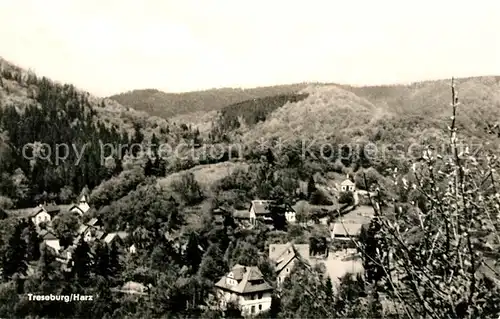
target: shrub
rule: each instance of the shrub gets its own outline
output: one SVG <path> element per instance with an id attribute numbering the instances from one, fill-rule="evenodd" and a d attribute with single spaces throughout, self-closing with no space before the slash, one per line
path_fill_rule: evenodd
<path id="1" fill-rule="evenodd" d="M 345 204 L 352 205 L 354 204 L 354 197 L 352 192 L 342 192 L 340 194 L 338 202 L 341 204 Z"/>

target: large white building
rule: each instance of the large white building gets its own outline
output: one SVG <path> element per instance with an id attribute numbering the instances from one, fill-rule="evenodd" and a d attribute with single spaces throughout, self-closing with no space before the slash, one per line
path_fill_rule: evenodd
<path id="1" fill-rule="evenodd" d="M 261 272 L 257 267 L 248 267 L 237 264 L 232 268 L 230 272 L 220 279 L 215 285 L 217 289 L 217 297 L 221 308 L 225 309 L 228 303 L 233 302 L 241 309 L 243 315 L 255 315 L 269 310 L 271 306 L 273 287 L 265 281 Z"/>

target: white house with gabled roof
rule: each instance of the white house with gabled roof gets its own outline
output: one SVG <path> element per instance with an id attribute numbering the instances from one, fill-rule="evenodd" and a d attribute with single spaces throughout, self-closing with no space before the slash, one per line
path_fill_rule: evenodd
<path id="1" fill-rule="evenodd" d="M 255 315 L 269 310 L 271 306 L 273 287 L 265 281 L 262 274 L 258 268 L 254 266 L 244 266 L 237 263 L 230 271 L 230 272 L 220 279 L 215 285 L 220 306 L 224 310 L 229 302 L 234 302 L 241 310 L 243 315 Z"/>
<path id="2" fill-rule="evenodd" d="M 341 191 L 344 192 L 355 192 L 356 189 L 355 184 L 354 182 L 353 182 L 348 178 L 342 182 L 341 185 Z"/>
<path id="3" fill-rule="evenodd" d="M 85 195 L 82 195 L 79 201 L 79 203 L 72 206 L 69 211 L 72 212 L 76 213 L 81 216 L 82 216 L 89 211 L 90 207 L 88 203 L 87 195 L 83 194 Z"/>

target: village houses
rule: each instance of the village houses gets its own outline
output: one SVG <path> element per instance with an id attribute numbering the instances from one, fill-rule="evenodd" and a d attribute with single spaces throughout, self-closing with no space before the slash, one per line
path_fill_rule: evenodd
<path id="1" fill-rule="evenodd" d="M 100 221 L 96 218 L 92 218 L 89 222 L 80 226 L 78 232 L 79 237 L 83 237 L 84 241 L 89 242 L 93 241 L 94 240 L 99 240 L 103 238 L 105 234 L 101 229 L 102 225 Z M 76 239 L 79 240 L 78 236 Z"/>
<path id="2" fill-rule="evenodd" d="M 52 248 L 55 252 L 59 252 L 61 248 L 59 241 L 59 240 L 52 231 L 43 229 L 45 230 L 40 230 L 39 235 L 42 240 L 43 243 L 48 247 Z"/>
<path id="3" fill-rule="evenodd" d="M 60 211 L 59 207 L 58 207 L 54 205 L 42 205 L 40 204 L 39 206 L 35 208 L 30 216 L 32 221 L 35 225 L 35 226 L 39 227 L 41 223 L 45 223 L 47 224 L 51 222 L 52 220 Z"/>
<path id="4" fill-rule="evenodd" d="M 85 242 L 91 242 L 96 240 L 100 240 L 109 245 L 115 242 L 120 246 L 128 236 L 127 232 L 121 231 L 110 233 L 104 231 L 102 222 L 97 218 L 92 218 L 84 224 L 80 225 L 77 231 L 74 235 L 73 244 L 63 249 L 59 240 L 52 229 L 51 224 L 54 218 L 60 213 L 61 209 L 55 205 L 38 205 L 29 216 L 31 220 L 37 228 L 37 232 L 42 240 L 42 243 L 52 250 L 52 253 L 56 256 L 56 260 L 61 263 L 63 270 L 70 271 L 71 267 L 71 256 L 74 249 L 82 237 Z M 66 212 L 77 214 L 77 216 L 82 217 L 86 214 L 89 214 L 92 209 L 87 200 L 88 196 L 84 193 L 80 198 L 79 203 L 71 206 Z M 136 252 L 135 245 L 129 252 Z"/>
<path id="5" fill-rule="evenodd" d="M 277 284 L 279 289 L 284 280 L 290 273 L 293 268 L 297 262 L 305 261 L 309 261 L 309 252 L 310 246 L 307 244 L 294 244 L 290 242 L 285 244 L 271 244 L 269 247 L 269 259 L 275 263 L 275 267 L 277 275 Z"/>
<path id="6" fill-rule="evenodd" d="M 287 204 L 277 205 L 273 201 L 267 200 L 254 200 L 251 202 L 251 206 L 249 210 L 249 218 L 252 225 L 256 224 L 257 220 L 261 220 L 265 222 L 272 221 L 271 215 L 271 211 L 272 205 L 276 205 L 283 209 L 286 219 L 288 223 L 296 223 L 296 213 L 291 206 Z"/>
<path id="7" fill-rule="evenodd" d="M 219 306 L 224 310 L 229 303 L 233 302 L 241 309 L 242 315 L 255 315 L 269 310 L 271 306 L 273 287 L 265 281 L 262 274 L 258 268 L 254 266 L 250 267 L 237 264 L 231 269 L 229 273 L 222 277 L 215 285 L 217 292 L 217 298 L 219 302 Z"/>

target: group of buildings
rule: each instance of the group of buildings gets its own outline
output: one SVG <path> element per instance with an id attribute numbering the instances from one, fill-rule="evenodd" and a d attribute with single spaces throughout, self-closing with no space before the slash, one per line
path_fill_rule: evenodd
<path id="1" fill-rule="evenodd" d="M 224 308 L 230 303 L 236 304 L 241 310 L 243 315 L 255 315 L 270 310 L 273 292 L 280 290 L 283 283 L 297 263 L 304 263 L 309 266 L 317 264 L 317 259 L 311 255 L 310 244 L 296 244 L 289 242 L 285 244 L 273 244 L 269 245 L 268 257 L 274 264 L 276 272 L 276 287 L 271 286 L 257 267 L 237 264 L 223 277 L 215 284 L 219 306 Z M 355 205 L 345 207 L 345 211 L 324 208 L 325 214 L 331 216 L 319 219 L 319 223 L 325 225 L 330 231 L 331 236 L 330 240 L 355 240 L 360 234 L 362 227 L 370 222 L 373 211 L 371 206 L 358 207 L 359 200 L 355 201 Z M 240 226 L 252 227 L 259 223 L 269 224 L 271 217 L 271 207 L 276 204 L 267 200 L 252 200 L 249 210 L 241 211 L 232 211 L 232 217 L 239 222 Z M 287 223 L 293 224 L 298 223 L 296 209 L 289 205 L 283 204 L 280 211 L 285 215 Z M 356 199 L 358 196 L 355 184 L 348 179 L 341 183 L 339 188 L 340 192 L 352 192 Z M 227 210 L 218 210 L 215 215 L 216 219 L 222 220 L 222 216 L 228 213 Z M 318 223 L 310 220 L 299 224 Z"/>
<path id="2" fill-rule="evenodd" d="M 278 209 L 281 214 L 283 214 L 288 224 L 297 224 L 307 227 L 316 224 L 325 225 L 329 229 L 331 240 L 349 240 L 350 238 L 359 236 L 362 226 L 369 222 L 372 209 L 371 205 L 359 205 L 359 197 L 367 197 L 367 192 L 357 190 L 355 184 L 349 179 L 345 179 L 339 186 L 340 193 L 345 192 L 351 192 L 354 197 L 354 204 L 343 207 L 336 205 L 308 205 L 306 201 L 302 201 L 292 206 L 284 203 L 278 204 L 274 201 L 257 199 L 251 201 L 248 209 L 242 210 L 236 210 L 229 208 L 218 208 L 213 212 L 216 223 L 223 224 L 225 216 L 230 215 L 242 228 L 249 228 L 253 227 L 259 223 L 269 225 L 273 225 L 273 210 Z M 362 216 L 356 219 L 346 218 L 342 217 L 347 214 L 352 215 L 358 213 Z M 299 220 L 297 210 L 304 210 L 305 220 Z M 306 208 L 299 208 L 300 204 L 306 204 Z"/>
<path id="3" fill-rule="evenodd" d="M 268 258 L 274 263 L 277 274 L 277 280 L 275 288 L 265 280 L 263 275 L 257 267 L 237 264 L 215 284 L 219 306 L 225 307 L 232 302 L 238 305 L 244 315 L 255 315 L 269 310 L 271 306 L 272 296 L 276 289 L 279 291 L 284 281 L 298 262 L 305 262 L 309 265 L 315 264 L 309 244 L 294 244 L 289 242 L 285 244 L 270 244 Z M 129 235 L 125 232 L 118 232 L 106 233 L 103 226 L 97 218 L 93 218 L 85 223 L 81 223 L 75 236 L 73 245 L 65 249 L 61 247 L 59 240 L 52 230 L 51 223 L 60 213 L 60 209 L 53 205 L 39 205 L 31 215 L 31 220 L 35 224 L 44 243 L 54 251 L 63 264 L 68 264 L 71 259 L 71 252 L 80 239 L 89 242 L 97 240 L 110 244 L 116 241 L 123 244 L 125 239 Z M 253 200 L 248 210 L 230 212 L 233 218 L 242 226 L 253 227 L 259 223 L 272 224 L 272 205 L 278 205 L 288 224 L 298 224 L 296 209 L 288 204 L 277 204 L 268 200 Z M 348 239 L 358 236 L 362 227 L 361 223 L 352 223 L 348 221 L 339 221 L 340 215 L 338 209 L 334 212 L 326 209 L 327 215 L 335 213 L 334 218 L 320 219 L 318 223 L 327 225 L 331 232 L 331 239 Z M 83 220 L 85 215 L 89 215 L 91 208 L 88 202 L 88 196 L 83 194 L 77 203 L 69 208 L 69 212 L 73 213 Z M 127 283 L 119 290 L 123 292 L 128 291 L 139 294 L 145 294 L 148 288 L 138 283 Z M 354 182 L 347 180 L 340 184 L 340 192 L 357 192 Z M 220 219 L 229 211 L 221 209 L 213 214 Z M 127 248 L 129 253 L 135 253 L 137 248 L 133 245 Z"/>
<path id="4" fill-rule="evenodd" d="M 71 253 L 81 239 L 89 243 L 98 240 L 110 245 L 115 242 L 122 246 L 129 233 L 123 231 L 107 233 L 104 229 L 103 225 L 98 218 L 92 218 L 84 223 L 83 221 L 91 212 L 91 208 L 88 202 L 88 195 L 84 194 L 80 197 L 78 202 L 70 207 L 67 212 L 73 214 L 77 217 L 80 224 L 71 243 L 64 248 L 61 244 L 61 239 L 57 237 L 52 227 L 52 223 L 61 213 L 60 207 L 55 205 L 40 205 L 34 209 L 30 216 L 30 220 L 33 222 L 42 241 L 52 252 L 63 265 L 66 270 L 70 270 Z M 135 253 L 135 246 L 128 247 L 130 253 Z"/>

